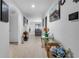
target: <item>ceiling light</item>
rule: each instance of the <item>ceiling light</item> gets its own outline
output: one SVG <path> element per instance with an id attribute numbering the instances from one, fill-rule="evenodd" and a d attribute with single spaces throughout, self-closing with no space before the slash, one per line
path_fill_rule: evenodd
<path id="1" fill-rule="evenodd" d="M 32 8 L 35 8 L 35 5 L 33 3 Z"/>

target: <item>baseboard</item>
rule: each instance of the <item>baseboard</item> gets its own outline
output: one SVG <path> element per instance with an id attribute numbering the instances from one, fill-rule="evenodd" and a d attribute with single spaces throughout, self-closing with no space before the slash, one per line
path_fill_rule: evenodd
<path id="1" fill-rule="evenodd" d="M 11 44 L 18 45 L 18 42 L 8 42 Z"/>

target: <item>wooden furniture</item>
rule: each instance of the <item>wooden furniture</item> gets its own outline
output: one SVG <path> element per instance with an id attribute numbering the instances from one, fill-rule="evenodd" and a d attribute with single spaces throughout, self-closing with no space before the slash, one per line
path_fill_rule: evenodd
<path id="1" fill-rule="evenodd" d="M 52 43 L 54 42 L 49 43 L 49 41 L 45 47 L 45 50 L 46 48 L 48 58 L 54 58 L 54 56 L 52 54 L 50 50 L 51 47 L 56 47 L 60 45 L 57 43 Z"/>
<path id="2" fill-rule="evenodd" d="M 45 36 L 41 37 L 42 47 L 45 48 L 45 49 L 47 53 L 47 57 L 50 58 L 56 58 L 55 55 L 54 53 L 53 55 L 52 48 L 63 47 L 64 49 L 64 46 L 53 38 L 54 37 L 43 37 Z M 69 58 L 73 58 L 74 57 L 72 52 L 70 48 L 67 50 L 66 48 L 65 51 L 66 54 L 64 58 L 67 58 L 65 57 Z"/>
<path id="3" fill-rule="evenodd" d="M 50 48 L 53 47 L 59 46 L 59 44 L 55 41 L 53 37 L 42 37 L 41 40 L 42 44 L 42 48 L 46 48 L 45 49 L 47 53 L 47 57 L 49 58 L 53 58 L 52 54 L 51 53 Z M 51 39 L 52 42 L 50 42 Z"/>

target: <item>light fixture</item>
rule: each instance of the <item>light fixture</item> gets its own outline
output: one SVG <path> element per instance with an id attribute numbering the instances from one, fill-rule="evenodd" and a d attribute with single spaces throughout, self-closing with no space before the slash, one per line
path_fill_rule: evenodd
<path id="1" fill-rule="evenodd" d="M 33 3 L 32 8 L 35 8 L 35 5 Z"/>

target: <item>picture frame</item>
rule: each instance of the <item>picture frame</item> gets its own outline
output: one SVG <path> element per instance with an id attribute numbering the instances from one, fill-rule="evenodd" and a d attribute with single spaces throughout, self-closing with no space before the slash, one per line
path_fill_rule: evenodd
<path id="1" fill-rule="evenodd" d="M 23 18 L 23 24 L 25 27 L 26 23 L 28 26 L 28 20 L 24 15 Z"/>
<path id="2" fill-rule="evenodd" d="M 50 22 L 53 22 L 59 19 L 60 19 L 59 12 L 59 10 L 55 10 L 50 16 Z"/>
<path id="3" fill-rule="evenodd" d="M 69 15 L 69 21 L 79 21 L 79 15 L 78 17 L 79 13 L 77 10 L 76 12 L 74 12 L 70 14 Z"/>
<path id="4" fill-rule="evenodd" d="M 78 1 L 79 3 L 79 0 L 73 0 L 73 2 L 77 3 Z"/>
<path id="5" fill-rule="evenodd" d="M 0 22 L 2 19 L 2 0 L 0 0 Z"/>
<path id="6" fill-rule="evenodd" d="M 6 3 L 2 0 L 0 0 L 0 21 L 3 22 L 8 23 L 9 19 L 9 8 L 7 4 L 8 3 Z"/>
<path id="7" fill-rule="evenodd" d="M 60 18 L 60 3 L 59 1 L 55 7 L 56 7 L 56 8 L 52 10 L 54 11 L 50 12 L 49 18 L 50 18 L 49 22 L 53 22 L 59 20 Z"/>
<path id="8" fill-rule="evenodd" d="M 47 15 L 45 18 L 45 27 L 47 27 Z"/>
<path id="9" fill-rule="evenodd" d="M 42 19 L 42 27 L 44 27 L 44 19 Z"/>

